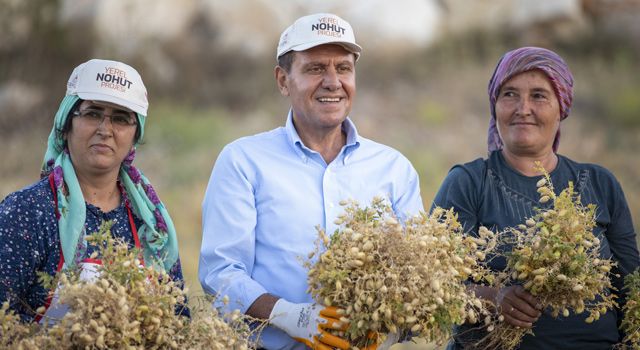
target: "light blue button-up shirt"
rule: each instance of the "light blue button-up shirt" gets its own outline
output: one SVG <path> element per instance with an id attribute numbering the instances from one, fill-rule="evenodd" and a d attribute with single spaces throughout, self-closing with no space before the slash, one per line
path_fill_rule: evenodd
<path id="1" fill-rule="evenodd" d="M 420 195 L 418 175 L 408 160 L 396 150 L 359 136 L 353 123 L 347 118 L 342 127 L 347 137 L 346 144 L 334 160 L 327 164 L 319 153 L 305 147 L 295 129 L 290 111 L 286 125 L 264 133 L 239 139 L 227 145 L 220 154 L 213 169 L 203 203 L 203 234 L 198 276 L 206 293 L 229 296 L 229 307 L 245 312 L 261 294 L 270 293 L 295 303 L 312 302 L 311 296 L 307 292 L 307 272 L 301 262 L 313 248 L 318 235 L 315 227 L 319 225 L 331 234 L 337 227 L 333 221 L 343 210 L 338 203 L 344 199 L 355 199 L 362 205 L 368 205 L 374 196 L 382 196 L 388 199 L 397 215 L 403 218 L 424 209 Z M 306 347 L 278 329 L 269 326 L 261 335 L 261 345 L 268 349 L 302 349 Z"/>

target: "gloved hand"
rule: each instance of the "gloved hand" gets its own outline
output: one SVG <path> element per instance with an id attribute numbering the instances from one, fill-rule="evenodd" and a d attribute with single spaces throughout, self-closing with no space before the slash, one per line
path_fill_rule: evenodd
<path id="1" fill-rule="evenodd" d="M 377 350 L 387 350 L 392 346 L 399 342 L 399 334 L 397 333 L 388 333 L 386 336 L 385 340 L 377 347 Z"/>
<path id="2" fill-rule="evenodd" d="M 341 330 L 345 330 L 347 326 L 340 323 L 336 307 L 326 307 L 312 303 L 292 303 L 280 298 L 274 306 L 269 317 L 270 324 L 282 330 L 296 340 L 303 343 L 313 349 L 324 350 L 330 350 L 337 348 L 346 350 L 350 348 L 350 343 L 346 340 L 328 333 L 326 329 Z"/>
<path id="3" fill-rule="evenodd" d="M 399 334 L 395 333 L 388 333 L 384 341 L 380 344 L 377 343 L 377 339 L 380 334 L 371 332 L 369 334 L 369 338 L 376 340 L 373 344 L 369 345 L 361 350 L 387 350 L 399 341 Z"/>

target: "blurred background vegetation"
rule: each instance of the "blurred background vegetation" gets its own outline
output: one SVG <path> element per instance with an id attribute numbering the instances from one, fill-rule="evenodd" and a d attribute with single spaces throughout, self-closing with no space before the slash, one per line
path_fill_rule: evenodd
<path id="1" fill-rule="evenodd" d="M 489 116 L 486 85 L 498 59 L 506 51 L 519 46 L 542 46 L 557 51 L 568 63 L 575 77 L 575 97 L 571 116 L 562 123 L 561 153 L 578 161 L 602 164 L 616 175 L 625 190 L 637 230 L 640 219 L 640 24 L 640 0 L 475 0 L 408 0 L 401 3 L 377 0 L 344 2 L 291 0 L 287 3 L 250 0 L 232 2 L 196 0 L 175 1 L 77 0 L 0 0 L 0 149 L 4 150 L 0 168 L 0 198 L 37 180 L 54 114 L 64 94 L 69 74 L 76 65 L 94 57 L 124 61 L 139 69 L 150 94 L 150 109 L 144 143 L 139 149 L 136 164 L 152 181 L 176 223 L 187 284 L 193 295 L 202 293 L 196 275 L 201 235 L 200 206 L 210 172 L 220 148 L 234 139 L 283 125 L 289 108 L 286 100 L 278 94 L 273 77 L 275 49 L 280 32 L 298 16 L 319 11 L 335 12 L 351 22 L 364 52 L 358 63 L 358 96 L 351 116 L 362 135 L 397 148 L 411 160 L 420 175 L 424 203 L 427 208 L 450 166 L 486 155 L 486 132 Z M 423 344 L 413 348 L 431 348 Z"/>

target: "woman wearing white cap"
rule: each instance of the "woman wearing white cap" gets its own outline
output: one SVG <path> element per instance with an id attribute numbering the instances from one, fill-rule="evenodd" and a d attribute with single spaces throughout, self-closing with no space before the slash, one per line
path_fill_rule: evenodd
<path id="1" fill-rule="evenodd" d="M 167 271 L 174 280 L 182 281 L 176 234 L 171 218 L 146 177 L 133 166 L 136 146 L 143 137 L 148 104 L 146 89 L 138 72 L 122 62 L 93 59 L 76 67 L 69 78 L 66 94 L 56 114 L 42 168 L 41 180 L 6 197 L 0 204 L 0 303 L 9 300 L 11 306 L 25 321 L 42 319 L 43 314 L 37 315 L 34 310 L 42 306 L 47 307 L 44 316 L 50 319 L 60 318 L 65 313 L 64 306 L 56 304 L 51 292 L 40 285 L 37 273 L 42 272 L 52 275 L 63 268 L 80 265 L 85 276 L 91 277 L 100 259 L 90 259 L 93 247 L 86 244 L 85 236 L 97 231 L 104 221 L 112 221 L 111 234 L 142 250 L 143 264 Z"/>

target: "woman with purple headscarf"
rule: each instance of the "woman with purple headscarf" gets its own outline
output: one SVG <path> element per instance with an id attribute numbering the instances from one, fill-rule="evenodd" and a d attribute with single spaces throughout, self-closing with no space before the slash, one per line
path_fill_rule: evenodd
<path id="1" fill-rule="evenodd" d="M 516 226 L 535 214 L 535 208 L 545 208 L 553 203 L 539 204 L 536 184 L 541 174 L 533 167 L 538 160 L 549 174 L 558 191 L 572 181 L 584 204 L 595 204 L 597 208 L 595 234 L 601 241 L 601 255 L 618 262 L 612 284 L 622 292 L 622 279 L 640 265 L 634 229 L 629 209 L 620 185 L 612 173 L 598 165 L 577 162 L 558 154 L 561 121 L 569 116 L 573 95 L 573 78 L 566 64 L 560 56 L 550 50 L 534 47 L 523 47 L 506 53 L 500 60 L 490 80 L 488 88 L 491 116 L 488 134 L 488 157 L 453 167 L 445 179 L 432 205 L 455 209 L 466 231 L 475 236 L 481 225 L 497 231 Z M 519 349 L 609 349 L 623 338 L 616 325 L 622 320 L 620 310 L 610 310 L 590 325 L 584 322 L 585 314 L 551 317 L 550 310 L 540 310 L 535 297 L 516 284 L 499 290 L 478 284 L 474 289 L 477 295 L 496 303 L 506 322 L 519 327 L 534 328 L 535 336 L 525 335 Z M 458 328 L 449 349 L 460 349 L 471 346 L 485 335 L 477 325 L 465 325 Z M 506 269 L 506 258 L 491 259 L 490 266 L 495 272 Z M 508 252 L 512 248 L 505 245 L 500 248 Z"/>

